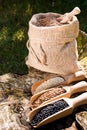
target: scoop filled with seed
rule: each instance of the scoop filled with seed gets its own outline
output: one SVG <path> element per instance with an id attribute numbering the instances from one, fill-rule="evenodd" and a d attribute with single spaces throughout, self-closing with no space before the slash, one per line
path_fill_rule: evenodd
<path id="1" fill-rule="evenodd" d="M 78 72 L 77 72 L 74 74 L 69 75 L 61 77 L 59 76 L 50 77 L 49 79 L 49 77 L 45 79 L 43 79 L 35 83 L 31 86 L 31 91 L 32 95 L 39 93 L 44 90 L 46 90 L 52 88 L 56 86 L 64 85 L 68 85 L 73 82 L 78 81 L 84 80 L 86 78 L 84 74 L 84 72 L 80 71 Z"/>
<path id="2" fill-rule="evenodd" d="M 57 85 L 59 85 L 63 83 L 64 83 L 65 79 L 64 81 L 64 78 L 58 76 L 56 77 L 48 78 L 44 80 L 39 81 L 33 84 L 31 88 L 31 91 L 33 95 L 38 93 L 42 91 L 53 87 Z"/>
<path id="3" fill-rule="evenodd" d="M 33 109 L 48 101 L 51 99 L 52 99 L 58 96 L 59 95 L 60 95 L 66 92 L 66 90 L 61 87 L 53 87 L 55 88 L 51 88 L 47 90 L 45 90 L 39 93 L 32 96 L 30 100 L 30 104 L 29 105 L 31 109 Z"/>
<path id="4" fill-rule="evenodd" d="M 84 91 L 87 91 L 87 82 L 86 81 L 82 81 L 74 85 L 70 86 L 62 86 L 60 87 L 56 86 L 53 88 L 48 89 L 36 94 L 31 97 L 29 106 L 30 106 L 31 109 L 35 109 L 35 108 L 40 106 L 41 105 L 46 104 L 56 99 L 63 97 L 70 97 L 72 94 Z"/>
<path id="5" fill-rule="evenodd" d="M 67 98 L 61 98 L 51 102 L 48 104 L 37 108 L 30 112 L 29 116 L 30 122 L 31 124 L 34 128 L 39 127 L 46 124 L 54 121 L 61 118 L 66 116 L 72 113 L 74 108 L 79 106 L 82 105 L 87 104 L 87 92 L 84 93 L 76 97 L 71 99 Z"/>

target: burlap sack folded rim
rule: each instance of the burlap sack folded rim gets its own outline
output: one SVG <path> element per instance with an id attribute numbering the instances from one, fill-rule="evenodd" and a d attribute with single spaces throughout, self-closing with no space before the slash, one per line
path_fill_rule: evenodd
<path id="1" fill-rule="evenodd" d="M 49 13 L 41 13 L 35 14 L 32 16 L 30 21 L 29 22 L 29 32 L 28 30 L 29 41 L 33 40 L 33 38 L 35 39 L 36 37 L 36 43 L 37 41 L 37 37 L 34 35 L 32 38 L 32 34 L 36 33 L 39 34 L 40 32 L 40 36 L 37 36 L 42 38 L 41 36 L 42 34 L 43 38 L 40 42 L 44 42 L 42 43 L 46 45 L 48 43 L 52 44 L 53 42 L 57 42 L 57 44 L 60 43 L 58 44 L 70 42 L 76 38 L 77 38 L 79 31 L 79 21 L 78 21 L 76 16 L 73 16 L 73 19 L 70 23 L 61 25 L 60 27 L 59 25 L 53 26 L 39 26 L 35 25 L 38 20 L 38 17 L 45 15 L 48 16 L 49 14 L 56 15 L 54 14 L 59 15 L 60 15 L 60 14 L 48 12 Z M 47 40 L 46 34 L 48 34 L 48 32 L 51 36 L 50 36 L 51 37 L 53 36 L 53 39 L 51 38 L 51 41 L 48 40 L 50 40 L 48 36 L 48 38 Z M 57 39 L 58 38 L 58 42 L 54 39 Z M 53 32 L 53 33 L 52 36 L 51 33 Z M 45 43 L 44 41 L 43 39 L 45 39 Z M 55 38 L 54 35 L 54 33 L 55 34 Z M 57 32 L 57 36 L 56 34 Z M 62 37 L 62 41 L 61 39 Z"/>
<path id="2" fill-rule="evenodd" d="M 63 14 L 49 12 L 47 13 L 42 13 L 34 14 L 31 18 L 29 22 L 30 25 L 31 23 L 33 27 L 40 29 L 41 28 L 42 29 L 53 28 L 60 27 L 58 28 L 64 27 L 68 25 L 69 26 L 73 24 L 74 21 L 75 23 L 75 21 L 79 23 L 79 21 L 78 21 L 76 16 L 73 16 L 72 22 L 71 20 L 69 23 L 60 25 L 52 26 L 41 26 L 43 25 L 39 26 L 35 25 L 37 22 L 39 17 L 42 16 L 49 16 L 49 14 L 56 15 L 62 16 L 61 15 Z"/>

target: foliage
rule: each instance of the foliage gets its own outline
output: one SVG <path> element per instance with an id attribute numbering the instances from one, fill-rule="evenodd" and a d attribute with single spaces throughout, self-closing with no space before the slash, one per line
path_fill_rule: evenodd
<path id="1" fill-rule="evenodd" d="M 87 33 L 86 33 L 82 31 L 81 32 L 80 30 L 79 35 L 77 39 L 78 45 L 79 59 L 81 59 L 86 56 L 87 56 Z"/>
<path id="2" fill-rule="evenodd" d="M 26 65 L 25 64 L 25 58 L 28 54 L 28 51 L 26 47 L 26 43 L 28 38 L 27 31 L 28 33 L 28 24 L 29 20 L 33 14 L 41 12 L 53 12 L 64 13 L 72 10 L 75 6 L 79 6 L 82 12 L 81 13 L 78 17 L 78 18 L 80 22 L 80 28 L 85 31 L 87 32 L 87 17 L 86 19 L 87 13 L 87 0 L 82 0 L 84 1 L 78 0 L 70 0 L 72 1 L 66 0 L 27 0 L 23 1 L 19 0 L 4 0 L 0 0 L 0 74 L 6 73 L 9 72 L 21 74 L 27 73 L 28 70 Z"/>

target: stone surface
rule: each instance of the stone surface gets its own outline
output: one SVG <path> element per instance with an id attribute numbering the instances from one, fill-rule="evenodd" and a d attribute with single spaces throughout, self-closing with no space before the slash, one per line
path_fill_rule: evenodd
<path id="1" fill-rule="evenodd" d="M 87 78 L 87 57 L 84 57 L 81 61 L 80 59 L 80 63 L 84 68 L 86 76 Z"/>
<path id="2" fill-rule="evenodd" d="M 6 74 L 1 76 L 0 77 L 0 130 L 29 130 L 29 121 L 28 117 L 29 113 L 29 101 L 31 94 L 30 89 L 31 85 L 39 79 L 38 77 L 37 79 L 32 77 L 31 79 L 28 75 L 19 76 L 14 74 Z"/>
<path id="3" fill-rule="evenodd" d="M 82 130 L 87 130 L 87 111 L 83 111 L 76 114 L 76 119 L 77 123 L 81 126 L 79 127 L 84 129 Z"/>
<path id="4" fill-rule="evenodd" d="M 31 96 L 31 85 L 35 82 L 47 76 L 48 75 L 52 75 L 50 74 L 38 72 L 32 70 L 31 72 L 30 70 L 30 74 L 24 75 L 20 76 L 22 75 L 10 74 L 10 73 L 0 76 L 0 130 L 34 130 L 31 126 L 29 122 L 29 110 L 30 112 L 29 105 L 29 100 Z M 37 129 L 38 130 L 46 130 L 44 129 L 51 130 L 79 130 L 76 125 L 75 119 L 75 115 L 76 113 L 84 110 L 87 111 L 87 105 L 85 106 L 75 110 L 72 115 L 69 116 L 62 119 L 56 121 L 52 123 Z M 86 67 L 87 69 L 87 66 Z"/>

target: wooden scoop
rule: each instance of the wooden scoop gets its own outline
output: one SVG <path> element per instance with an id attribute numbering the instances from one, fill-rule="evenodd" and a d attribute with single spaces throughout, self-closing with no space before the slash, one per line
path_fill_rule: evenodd
<path id="1" fill-rule="evenodd" d="M 73 74 L 69 75 L 62 77 L 64 76 L 60 77 L 56 76 L 52 77 L 48 77 L 37 82 L 32 85 L 31 88 L 32 95 L 39 93 L 44 90 L 48 89 L 52 87 L 60 85 L 68 85 L 73 82 L 80 81 L 86 78 L 85 77 L 85 76 L 83 71 L 79 71 Z M 52 81 L 52 84 L 50 84 L 50 81 Z M 59 80 L 60 78 L 60 82 Z M 53 86 L 52 85 L 53 83 Z"/>
<path id="2" fill-rule="evenodd" d="M 77 7 L 75 7 L 71 12 L 67 13 L 66 13 L 58 18 L 56 19 L 60 21 L 60 23 L 65 24 L 63 23 L 68 23 L 72 20 L 73 16 L 74 16 L 80 13 L 81 12 L 79 8 Z"/>
<path id="3" fill-rule="evenodd" d="M 64 102 L 65 101 L 68 105 L 69 106 L 63 109 L 64 110 L 59 110 L 59 111 L 47 117 L 38 123 L 37 125 L 33 126 L 34 128 L 39 127 L 46 124 L 54 121 L 61 118 L 66 116 L 72 113 L 74 108 L 79 106 L 82 105 L 87 104 L 87 92 L 86 92 L 82 94 L 81 95 L 71 99 L 67 98 L 61 98 L 58 100 L 56 100 L 48 104 L 52 104 L 56 101 L 64 100 L 62 101 Z M 29 117 L 31 123 L 37 113 L 42 109 L 45 107 L 47 107 L 47 105 L 43 106 L 42 106 L 38 108 L 33 110 L 33 111 L 30 112 Z M 60 107 L 59 106 L 60 104 L 56 106 Z"/>
<path id="4" fill-rule="evenodd" d="M 72 94 L 84 91 L 87 91 L 87 82 L 83 81 L 80 82 L 74 85 L 70 86 L 66 86 L 62 87 L 65 91 L 64 93 L 60 94 L 55 97 L 52 97 L 51 99 L 51 96 L 49 100 L 45 101 L 46 100 L 42 101 L 41 100 L 41 104 L 38 104 L 37 108 L 38 107 L 41 105 L 47 104 L 48 103 L 54 100 L 58 99 L 62 97 L 70 97 Z M 29 106 L 30 106 L 31 109 L 34 109 L 33 104 L 39 97 L 45 93 L 50 92 L 48 91 L 53 89 L 51 88 L 52 89 L 48 89 L 36 94 L 31 97 Z M 55 88 L 56 88 L 56 87 L 55 86 Z"/>
<path id="5" fill-rule="evenodd" d="M 64 78 L 56 76 L 57 77 L 53 76 L 55 77 L 49 78 L 49 77 L 45 79 L 39 81 L 35 83 L 31 86 L 31 91 L 33 95 L 38 93 L 41 92 L 41 91 L 55 86 L 55 84 L 60 85 L 58 84 L 63 84 L 64 82 Z"/>

